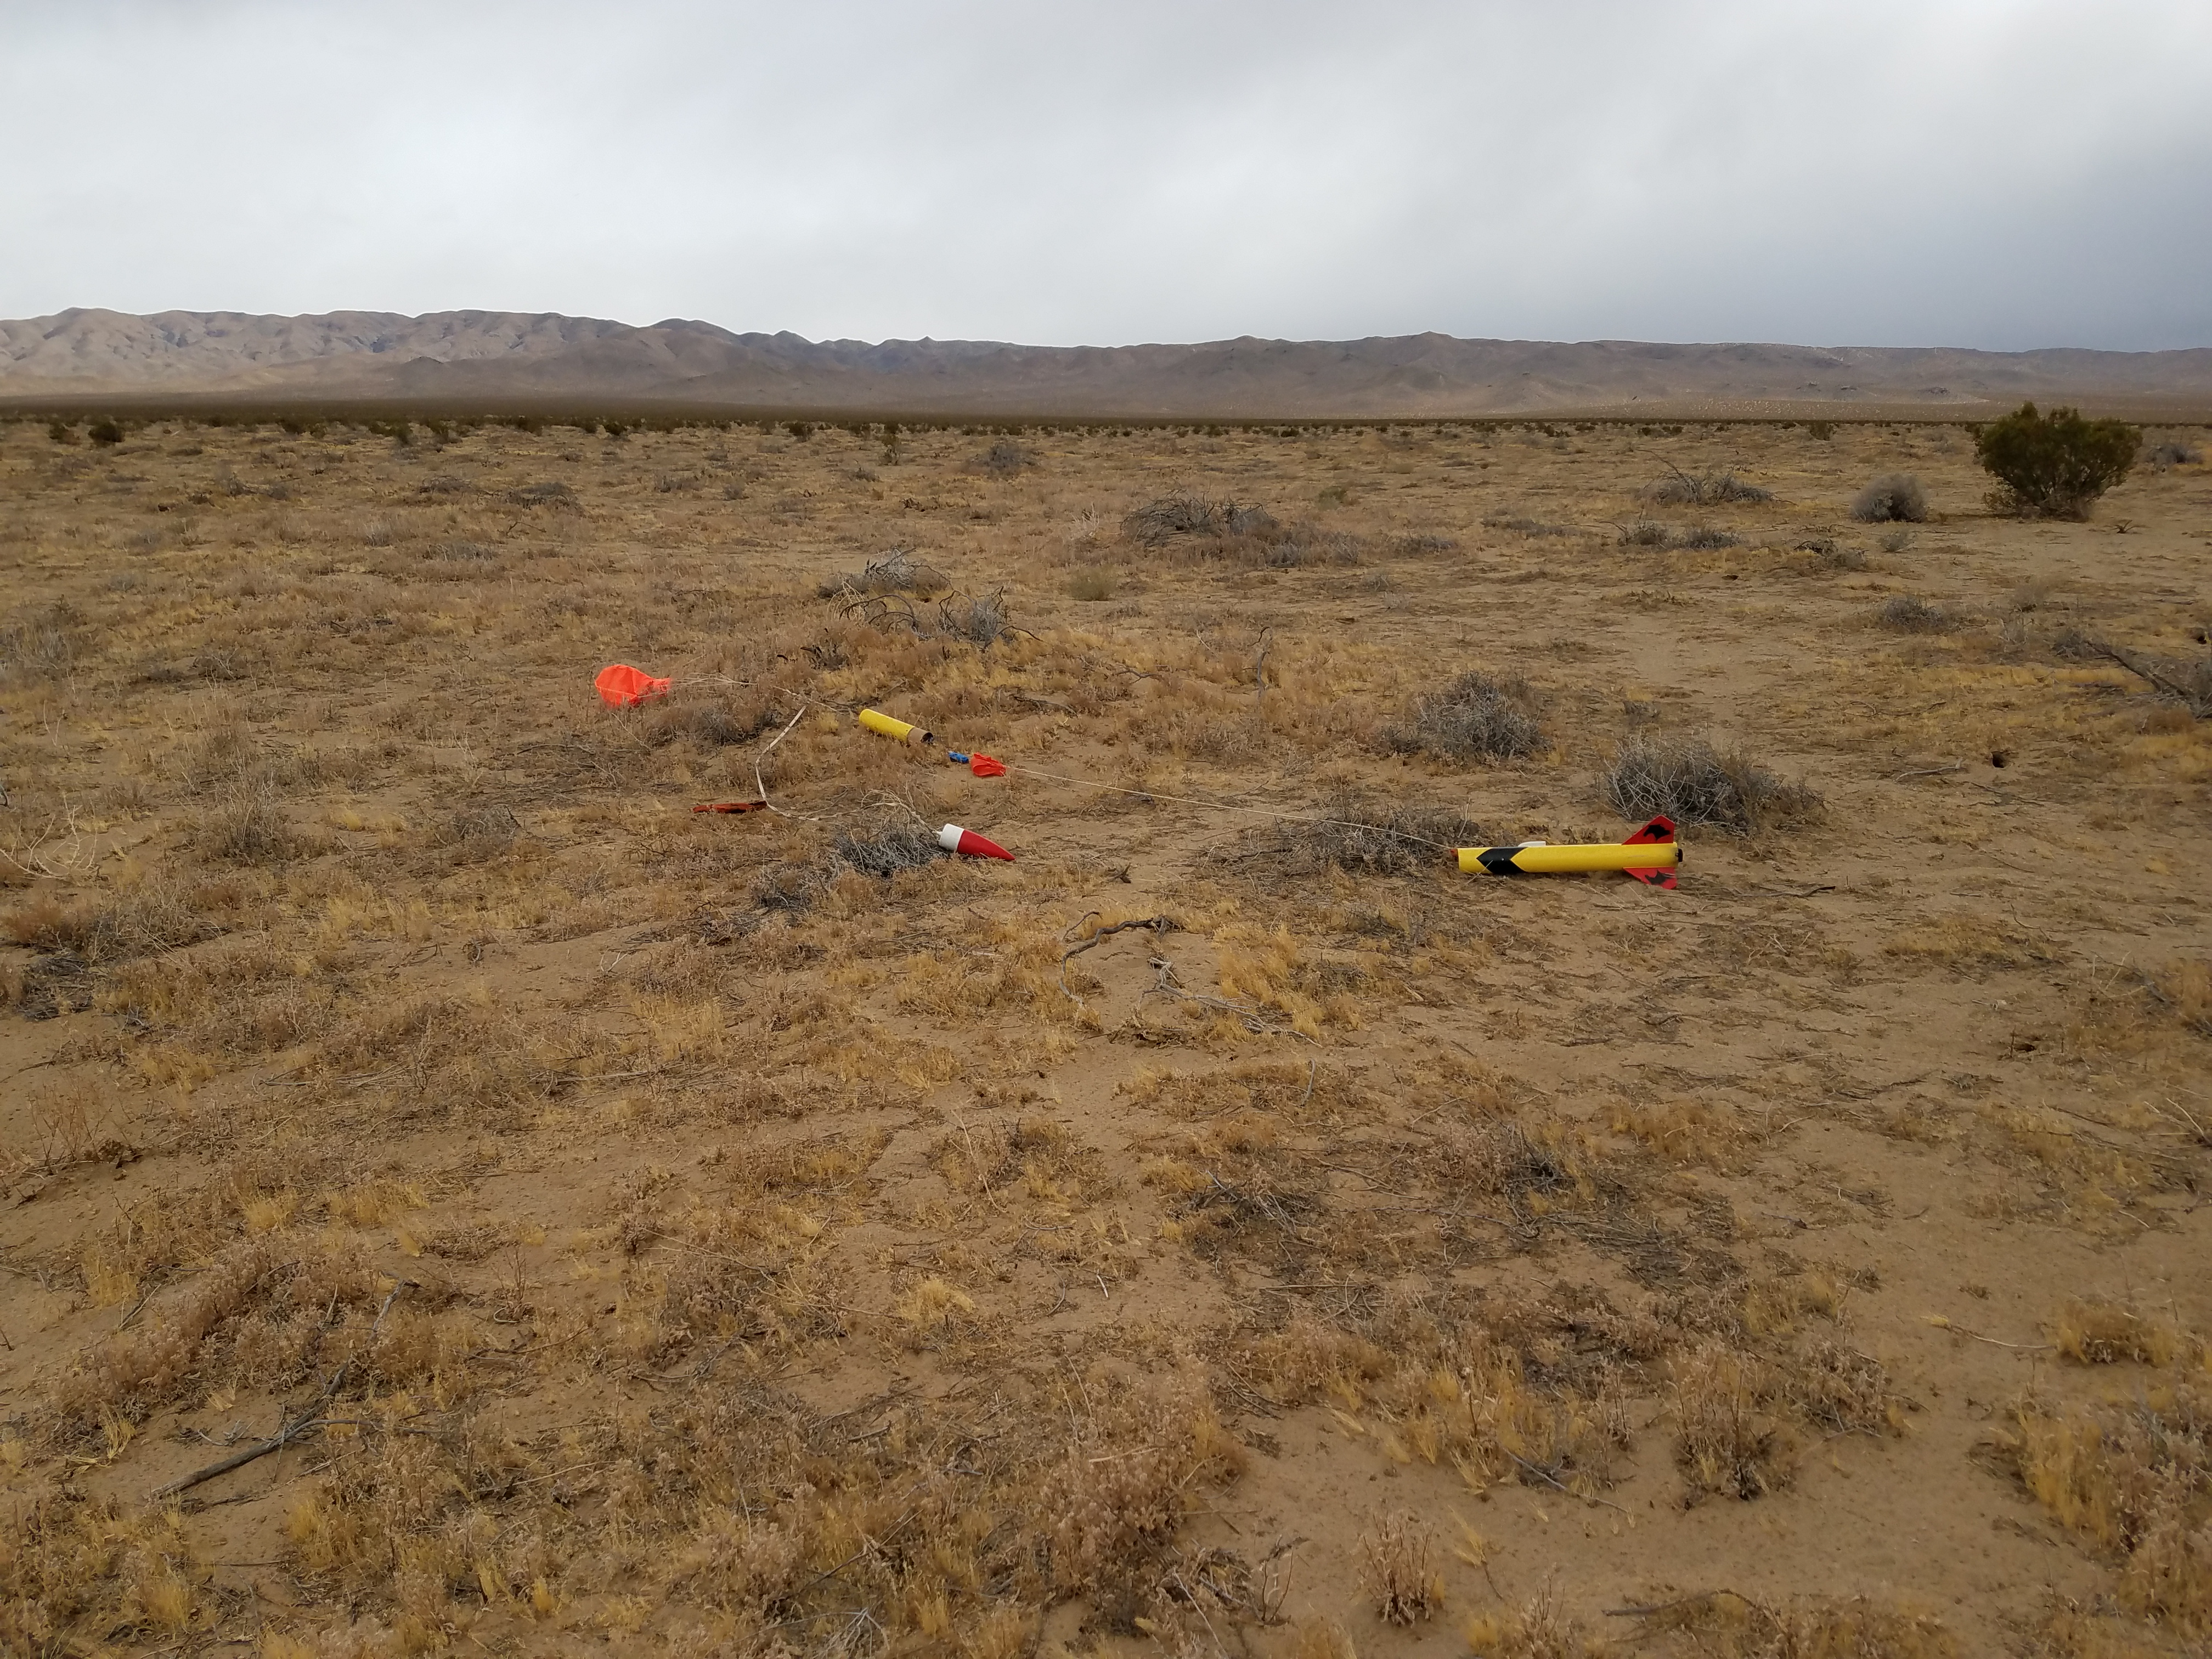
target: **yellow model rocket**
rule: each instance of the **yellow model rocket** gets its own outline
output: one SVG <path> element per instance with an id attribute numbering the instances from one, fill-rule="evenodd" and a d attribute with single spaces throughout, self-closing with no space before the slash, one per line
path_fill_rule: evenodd
<path id="1" fill-rule="evenodd" d="M 1459 867 L 1462 872 L 1502 875 L 1620 871 L 1648 884 L 1670 889 L 1676 885 L 1675 869 L 1680 862 L 1680 848 L 1674 839 L 1675 825 L 1671 819 L 1661 815 L 1651 819 L 1620 844 L 1547 844 L 1540 842 L 1504 846 L 1455 848 Z"/>

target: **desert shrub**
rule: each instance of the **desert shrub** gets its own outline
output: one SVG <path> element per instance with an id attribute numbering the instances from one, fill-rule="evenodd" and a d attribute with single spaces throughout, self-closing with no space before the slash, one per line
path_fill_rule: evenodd
<path id="1" fill-rule="evenodd" d="M 1390 550 L 1395 554 L 1413 556 L 1437 554 L 1456 550 L 1460 544 L 1451 537 L 1431 533 L 1417 533 L 1400 536 L 1390 541 Z"/>
<path id="2" fill-rule="evenodd" d="M 905 870 L 925 867 L 948 856 L 938 842 L 934 833 L 920 825 L 896 824 L 869 832 L 840 831 L 833 842 L 832 856 L 842 866 L 877 877 L 887 877 Z"/>
<path id="3" fill-rule="evenodd" d="M 2203 461 L 2202 451 L 2180 440 L 2168 440 L 2147 447 L 2143 458 L 2145 461 L 2157 470 L 2163 471 L 2176 465 L 2193 465 Z"/>
<path id="4" fill-rule="evenodd" d="M 1832 439 L 1835 429 L 1834 422 L 1825 420 L 1814 420 L 1806 422 L 1806 429 L 1809 436 L 1816 440 L 1826 441 Z"/>
<path id="5" fill-rule="evenodd" d="M 940 636 L 956 638 L 985 649 L 1014 635 L 1016 631 L 1011 623 L 1003 590 L 984 596 L 949 598 L 939 602 L 936 633 Z"/>
<path id="6" fill-rule="evenodd" d="M 1443 690 L 1415 699 L 1403 724 L 1387 730 L 1384 741 L 1395 753 L 1425 752 L 1458 763 L 1522 758 L 1540 751 L 1545 740 L 1534 712 L 1534 697 L 1525 679 L 1500 679 L 1478 671 L 1463 675 Z"/>
<path id="7" fill-rule="evenodd" d="M 1998 510 L 2022 517 L 2084 518 L 2095 500 L 2125 477 L 2141 445 L 2139 428 L 2118 420 L 2089 420 L 2072 408 L 2059 408 L 2043 416 L 2031 401 L 2013 414 L 1987 425 L 1976 436 L 1976 451 L 1981 465 L 2000 482 L 1990 504 Z"/>
<path id="8" fill-rule="evenodd" d="M 64 445 L 74 444 L 80 441 L 78 434 L 70 424 L 58 416 L 48 422 L 47 434 L 52 442 Z"/>
<path id="9" fill-rule="evenodd" d="M 1188 494 L 1158 498 L 1126 515 L 1122 527 L 1125 537 L 1148 548 L 1159 549 L 1178 542 L 1193 544 L 1201 557 L 1231 560 L 1261 568 L 1288 568 L 1314 564 L 1358 562 L 1362 546 L 1357 538 L 1305 521 L 1285 526 L 1263 507 L 1226 501 L 1217 501 Z"/>
<path id="10" fill-rule="evenodd" d="M 811 423 L 802 421 L 790 421 L 784 423 L 784 430 L 795 441 L 805 441 L 810 440 L 815 429 Z M 611 422 L 609 428 L 611 434 L 617 430 Z"/>
<path id="11" fill-rule="evenodd" d="M 975 469 L 994 477 L 1006 478 L 1013 477 L 1036 465 L 1037 459 L 1033 453 L 1012 441 L 1001 440 L 994 443 L 973 463 Z"/>
<path id="12" fill-rule="evenodd" d="M 87 435 L 95 446 L 111 446 L 121 443 L 125 436 L 123 428 L 112 418 L 104 418 L 94 421 L 88 428 Z"/>
<path id="13" fill-rule="evenodd" d="M 544 507 L 560 509 L 576 510 L 578 504 L 575 494 L 570 486 L 560 481 L 545 481 L 516 488 L 507 492 L 507 499 L 516 504 L 527 507 Z"/>
<path id="14" fill-rule="evenodd" d="M 1916 523 L 1925 522 L 1929 514 L 1924 491 L 1915 476 L 1893 472 L 1876 478 L 1867 484 L 1854 499 L 1850 512 L 1856 521 L 1869 523 L 1896 521 Z"/>
<path id="15" fill-rule="evenodd" d="M 1334 867 L 1352 874 L 1398 875 L 1436 868 L 1456 847 L 1491 845 L 1495 839 L 1480 824 L 1452 809 L 1394 802 L 1358 794 L 1342 794 L 1327 800 L 1316 818 L 1246 831 L 1240 850 L 1226 855 L 1230 860 L 1265 859 L 1271 872 L 1291 877 L 1311 876 Z"/>
<path id="16" fill-rule="evenodd" d="M 951 584 L 945 574 L 917 557 L 911 548 L 899 547 L 864 566 L 860 572 L 832 576 L 817 584 L 817 597 L 827 598 L 847 594 L 874 595 L 905 593 L 929 596 L 945 592 Z"/>
<path id="17" fill-rule="evenodd" d="M 1696 526 L 1681 533 L 1676 544 L 1684 549 L 1697 550 L 1707 550 L 1735 547 L 1741 544 L 1741 538 L 1731 533 L 1710 526 Z"/>
<path id="18" fill-rule="evenodd" d="M 1822 811 L 1820 796 L 1804 785 L 1786 783 L 1739 752 L 1721 753 L 1702 740 L 1668 742 L 1638 738 L 1623 744 L 1601 781 L 1605 797 L 1626 817 L 1642 820 L 1662 813 L 1684 826 L 1706 826 L 1737 835 L 1808 822 Z"/>
<path id="19" fill-rule="evenodd" d="M 1178 537 L 1196 536 L 1219 538 L 1231 532 L 1231 523 L 1243 514 L 1249 526 L 1253 514 L 1264 514 L 1264 509 L 1238 507 L 1235 502 L 1212 501 L 1194 495 L 1181 494 L 1160 497 L 1133 510 L 1122 520 L 1124 536 L 1147 547 L 1162 547 Z"/>
<path id="20" fill-rule="evenodd" d="M 1620 545 L 1665 548 L 1673 544 L 1673 534 L 1667 526 L 1656 520 L 1645 519 L 1620 528 L 1619 541 Z"/>
<path id="21" fill-rule="evenodd" d="M 1943 607 L 1915 595 L 1899 594 L 1892 596 L 1880 608 L 1876 616 L 1881 626 L 1895 631 L 1917 633 L 1936 633 L 1951 631 L 1958 626 L 1957 620 Z"/>
<path id="22" fill-rule="evenodd" d="M 1662 504 L 1702 506 L 1741 503 L 1765 503 L 1773 500 L 1771 490 L 1740 481 L 1729 470 L 1692 474 L 1671 467 L 1671 476 L 1648 487 L 1644 493 L 1648 500 Z"/>

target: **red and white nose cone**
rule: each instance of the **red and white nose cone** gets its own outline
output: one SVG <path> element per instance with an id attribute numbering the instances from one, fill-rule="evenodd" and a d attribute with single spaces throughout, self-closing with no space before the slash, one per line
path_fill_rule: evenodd
<path id="1" fill-rule="evenodd" d="M 948 851 L 964 856 L 990 858 L 1010 862 L 1014 861 L 1012 855 L 992 841 L 956 824 L 948 823 L 940 830 L 937 837 L 939 844 Z"/>

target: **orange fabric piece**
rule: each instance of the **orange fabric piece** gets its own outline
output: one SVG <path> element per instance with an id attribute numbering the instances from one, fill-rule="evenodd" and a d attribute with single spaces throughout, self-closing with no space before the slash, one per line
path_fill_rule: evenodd
<path id="1" fill-rule="evenodd" d="M 670 694 L 672 682 L 671 678 L 653 677 L 635 667 L 623 664 L 612 664 L 602 669 L 593 682 L 602 700 L 611 708 L 629 708 Z"/>

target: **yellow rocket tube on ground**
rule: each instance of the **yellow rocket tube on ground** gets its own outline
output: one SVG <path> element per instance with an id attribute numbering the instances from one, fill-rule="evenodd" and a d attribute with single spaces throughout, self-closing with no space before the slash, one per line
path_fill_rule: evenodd
<path id="1" fill-rule="evenodd" d="M 1456 849 L 1460 870 L 1468 873 L 1563 873 L 1674 867 L 1680 863 L 1680 847 L 1674 842 L 1640 844 L 1528 844 L 1488 848 L 1462 848 Z"/>
<path id="2" fill-rule="evenodd" d="M 1462 872 L 1501 875 L 1620 871 L 1648 885 L 1670 890 L 1677 884 L 1674 871 L 1681 860 L 1674 821 L 1662 815 L 1654 817 L 1619 844 L 1578 844 L 1551 845 L 1542 842 L 1454 849 Z"/>
<path id="3" fill-rule="evenodd" d="M 918 726 L 872 708 L 862 708 L 856 717 L 864 727 L 898 741 L 918 744 L 927 744 L 933 741 L 933 734 Z"/>

